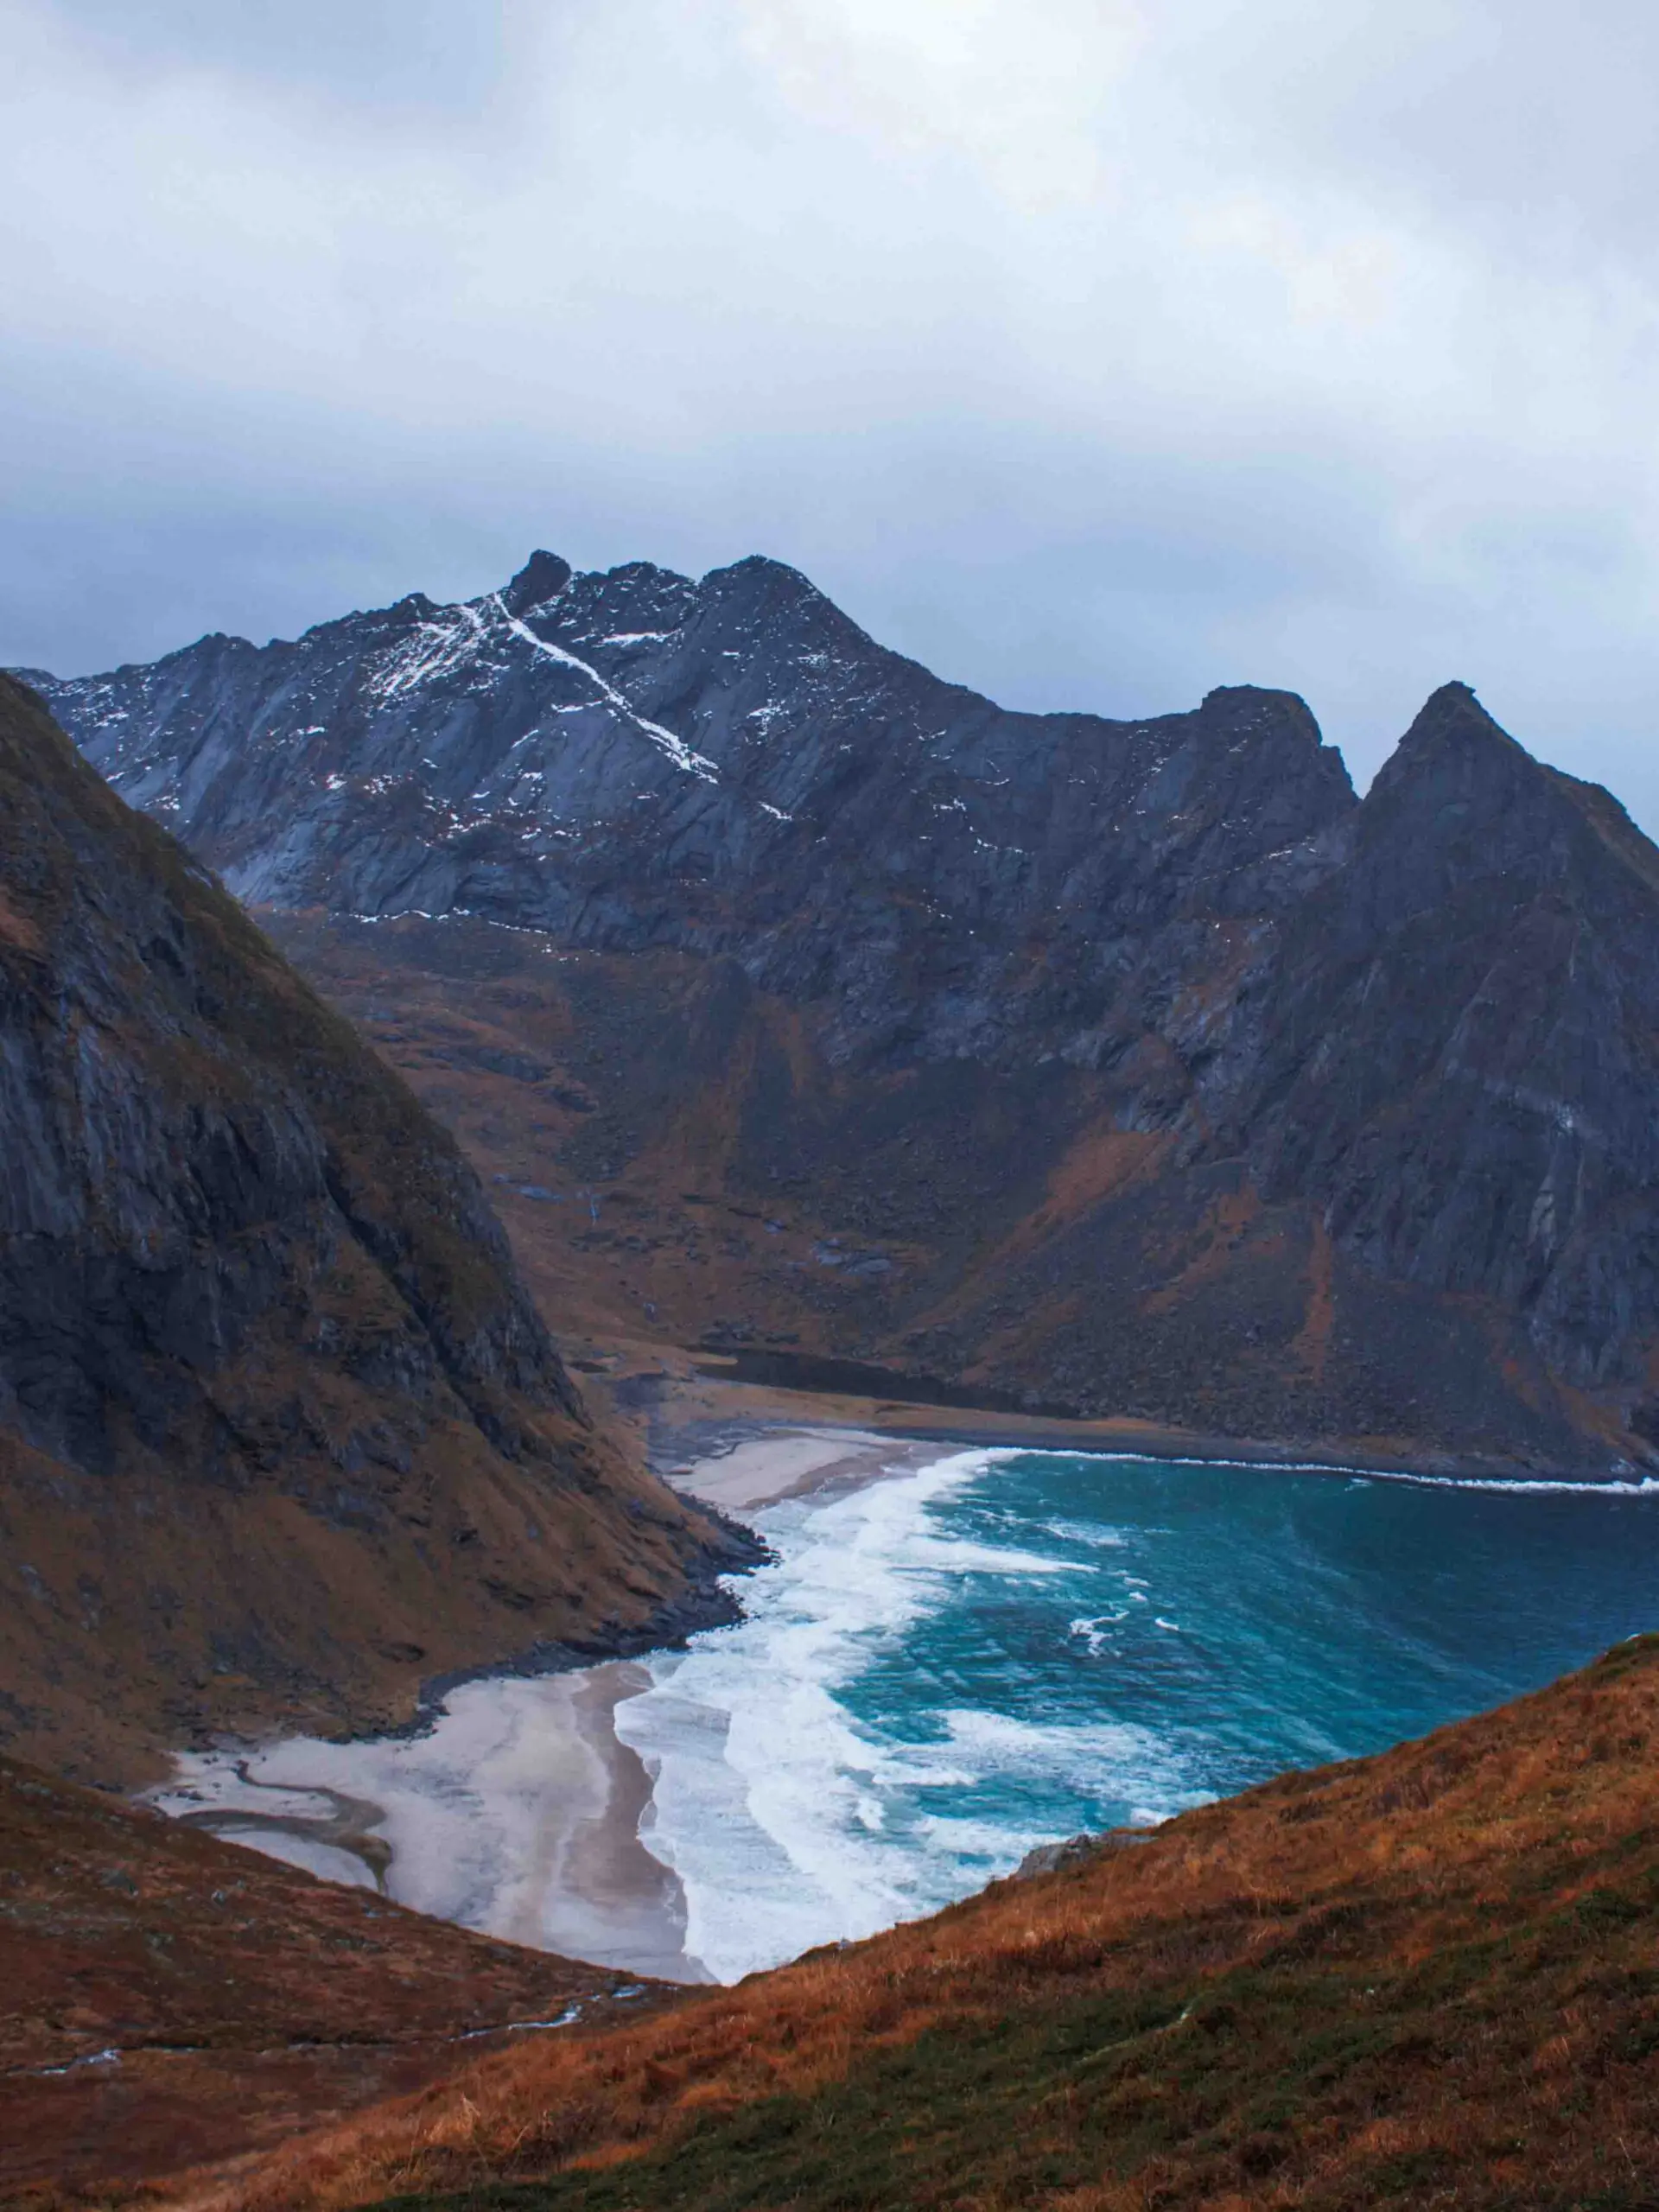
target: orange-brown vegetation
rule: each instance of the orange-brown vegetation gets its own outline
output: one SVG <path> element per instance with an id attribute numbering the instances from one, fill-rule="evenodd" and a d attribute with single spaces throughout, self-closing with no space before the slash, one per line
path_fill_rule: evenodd
<path id="1" fill-rule="evenodd" d="M 1198 1247 L 1179 1270 L 1147 1300 L 1148 1311 L 1160 1315 L 1179 1308 L 1199 1287 L 1214 1282 L 1226 1273 L 1230 1256 L 1259 1224 L 1263 1208 L 1255 1192 L 1247 1185 L 1227 1192 L 1209 1208 L 1202 1223 Z"/>
<path id="2" fill-rule="evenodd" d="M 454 2070 L 461 2039 L 518 2021 L 555 2018 L 577 2002 L 593 2018 L 620 2015 L 613 1974 L 425 1919 L 365 1890 L 335 1885 L 155 1814 L 0 1758 L 0 2201 L 41 2205 L 98 2197 L 194 2160 L 239 2154 Z M 668 1993 L 652 1989 L 628 2002 L 658 2004 Z"/>
<path id="3" fill-rule="evenodd" d="M 132 1782 L 156 1773 L 167 1750 L 225 1726 L 316 1728 L 409 1718 L 423 1678 L 512 1657 L 539 1643 L 655 1637 L 732 1556 L 725 1540 L 596 1428 L 563 1368 L 455 1141 L 163 830 L 129 809 L 79 758 L 29 692 L 0 677 L 0 1046 L 6 1158 L 0 1191 L 0 1744 L 87 1780 Z"/>
<path id="4" fill-rule="evenodd" d="M 1333 1290 L 1335 1252 L 1329 1232 L 1322 1220 L 1313 1220 L 1308 1261 L 1309 1295 L 1306 1319 L 1296 1339 L 1294 1350 L 1317 1380 L 1323 1375 L 1336 1316 Z"/>
<path id="5" fill-rule="evenodd" d="M 834 1357 L 969 1387 L 982 1397 L 1351 1459 L 1603 1468 L 1630 1445 L 1619 1406 L 1552 1382 L 1500 1306 L 1382 1281 L 1335 1246 L 1315 1205 L 1262 1197 L 1236 1162 L 1192 1166 L 1168 1135 L 1122 1123 L 1122 1068 L 990 1069 L 965 1062 L 849 1065 L 836 1057 L 832 1003 L 792 1002 L 753 988 L 735 965 L 671 951 L 603 954 L 462 918 L 374 924 L 274 912 L 263 917 L 298 965 L 379 1047 L 477 1165 L 506 1224 L 526 1279 L 573 1349 L 725 1344 L 775 1351 L 775 1363 Z M 803 1370 L 803 1388 L 840 1388 Z"/>
<path id="6" fill-rule="evenodd" d="M 1449 2205 L 1632 2212 L 1652 2204 L 1659 2171 L 1659 1638 L 1643 1637 L 1535 1696 L 1380 1757 L 1282 1778 L 1032 1880 L 1007 1882 L 932 1919 L 762 1977 L 636 2024 L 536 2044 L 474 2064 L 453 2081 L 274 2154 L 234 2179 L 178 2187 L 168 2201 L 191 2212 L 308 2212 L 381 2202 L 568 2212 L 964 2207 L 1140 2212 L 1149 2207 Z"/>

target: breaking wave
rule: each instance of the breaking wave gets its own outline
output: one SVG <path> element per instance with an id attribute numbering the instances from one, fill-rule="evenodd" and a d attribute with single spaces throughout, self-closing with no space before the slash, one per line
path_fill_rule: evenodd
<path id="1" fill-rule="evenodd" d="M 791 1499 L 755 1516 L 778 1560 L 739 1586 L 747 1618 L 647 1662 L 652 1688 L 618 1708 L 616 1727 L 654 1778 L 641 1839 L 683 1886 L 687 1951 L 721 1980 L 938 1909 L 1011 1869 L 1033 1844 L 1086 1827 L 1153 1821 L 1286 1767 L 1370 1751 L 1541 1682 L 1652 1618 L 1659 1592 L 1620 1523 L 1635 1512 L 1645 1538 L 1653 1482 L 1594 1485 L 1365 1472 L 1334 1484 L 1328 1471 L 1007 1450 L 960 1452 L 832 1498 Z"/>

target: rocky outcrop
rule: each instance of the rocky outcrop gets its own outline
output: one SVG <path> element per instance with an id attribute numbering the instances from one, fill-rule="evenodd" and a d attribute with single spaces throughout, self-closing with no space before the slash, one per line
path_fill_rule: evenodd
<path id="1" fill-rule="evenodd" d="M 1247 1155 L 1263 1195 L 1310 1198 L 1336 1244 L 1378 1275 L 1518 1313 L 1551 1372 L 1580 1389 L 1644 1376 L 1659 1314 L 1659 857 L 1607 792 L 1538 765 L 1487 716 L 1466 686 L 1450 684 L 1429 700 L 1358 812 L 1350 860 L 1281 928 L 1271 962 L 1241 995 L 1239 1021 L 1248 1047 L 1216 1108 L 1211 1150 Z M 1655 1423 L 1638 1402 L 1638 1430 Z"/>
<path id="2" fill-rule="evenodd" d="M 257 900 L 327 912 L 336 948 L 361 917 L 535 931 L 594 962 L 581 986 L 540 975 L 481 1052 L 542 1053 L 535 1127 L 589 1183 L 645 1179 L 663 1205 L 694 1153 L 740 1215 L 789 1202 L 814 1232 L 797 1285 L 733 1279 L 717 1316 L 653 1282 L 639 1298 L 685 1330 L 745 1331 L 1035 1400 L 1253 1435 L 1600 1469 L 1646 1457 L 1659 1435 L 1648 1376 L 1659 1344 L 1649 1039 L 1659 1032 L 1659 856 L 1609 796 L 1535 763 L 1456 684 L 1436 694 L 1362 804 L 1302 702 L 1282 692 L 1217 690 L 1192 712 L 1136 722 L 1011 714 L 878 647 L 794 572 L 757 559 L 694 582 L 642 565 L 585 577 L 540 554 L 502 592 L 449 609 L 415 599 L 264 648 L 215 638 L 151 666 L 46 688 L 91 758 Z"/>
<path id="3" fill-rule="evenodd" d="M 409 1709 L 422 1675 L 565 1639 L 620 1637 L 677 1605 L 724 1553 L 725 1540 L 595 1435 L 468 1166 L 398 1080 L 308 988 L 197 861 L 108 791 L 22 688 L 0 677 L 0 1735 L 100 1777 L 133 1771 L 158 1744 L 213 1726 L 387 1717 Z"/>

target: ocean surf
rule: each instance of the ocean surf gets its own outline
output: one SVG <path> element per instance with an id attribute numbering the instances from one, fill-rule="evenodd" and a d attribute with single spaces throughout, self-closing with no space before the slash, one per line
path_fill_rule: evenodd
<path id="1" fill-rule="evenodd" d="M 937 1909 L 1011 1870 L 1033 1845 L 1086 1828 L 1151 1822 L 1283 1770 L 1369 1752 L 1535 1688 L 1655 1619 L 1659 1497 L 1639 1489 L 1481 1484 L 1011 1449 L 946 1452 L 918 1466 L 913 1446 L 887 1476 L 789 1497 L 749 1515 L 776 1557 L 740 1585 L 747 1618 L 675 1651 L 549 1679 L 475 1681 L 454 1693 L 426 1735 L 370 1743 L 285 1742 L 251 1757 L 191 1756 L 161 1802 L 253 1843 L 469 1924 L 626 1970 L 725 1980 Z M 373 1810 L 390 1863 L 343 1853 L 327 1822 L 343 1796 Z"/>

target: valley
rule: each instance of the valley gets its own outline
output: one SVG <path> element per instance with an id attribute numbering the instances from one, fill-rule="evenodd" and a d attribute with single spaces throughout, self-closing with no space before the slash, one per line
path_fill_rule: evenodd
<path id="1" fill-rule="evenodd" d="M 0 2212 L 1659 2212 L 1659 572 L 1651 205 L 1656 9 L 1233 0 L 0 0 L 4 528 L 0 529 Z"/>
<path id="2" fill-rule="evenodd" d="M 1646 1461 L 1659 1421 L 1649 1382 L 1659 1330 L 1650 1272 L 1659 855 L 1609 794 L 1539 764 L 1457 683 L 1434 692 L 1363 800 L 1300 698 L 1241 686 L 1147 721 L 1009 712 L 880 647 L 796 571 L 757 557 L 694 580 L 643 563 L 591 574 L 540 551 L 500 590 L 448 607 L 417 594 L 263 647 L 222 636 L 99 677 L 30 679 L 116 789 L 177 830 L 467 1134 L 534 1266 L 631 1334 L 783 1340 L 1019 1404 L 1250 1439 L 1597 1474 Z"/>
<path id="3" fill-rule="evenodd" d="M 1582 2104 L 1526 2103 L 1516 2139 L 1579 2204 L 1608 2117 L 1646 2144 L 1636 1891 L 1580 1878 L 1631 1848 L 1651 1692 L 1646 1535 L 1659 1430 L 1659 1300 L 1652 1279 L 1659 856 L 1607 794 L 1539 765 L 1457 683 L 1435 692 L 1363 800 L 1299 698 L 1241 686 L 1147 722 L 1010 714 L 880 649 L 793 571 L 756 560 L 694 581 L 642 564 L 588 576 L 539 553 L 501 590 L 449 608 L 416 596 L 264 648 L 216 637 L 149 666 L 0 690 L 10 1160 L 0 1302 L 0 1720 L 17 1840 L 0 1944 L 32 1988 L 12 2172 L 36 2205 L 575 2204 L 916 2202 L 1054 2203 L 1407 2202 L 1427 2177 L 1496 2208 L 1509 2156 L 1462 2121 L 1564 2005 L 1607 2061 Z M 1000 2164 L 973 2116 L 990 2068 L 1053 2126 Z M 1452 2103 L 1431 2015 L 1448 2003 L 1485 2022 Z M 1162 2042 L 1213 2010 L 1226 2045 L 1177 2082 Z M 235 1932 L 257 1971 L 226 1965 L 211 1916 L 257 1864 Z M 1280 2102 L 1230 2041 L 1243 2006 L 1263 2023 Z M 868 2154 L 825 2166 L 810 2145 L 857 2115 Z M 458 2039 L 509 2032 L 524 2046 L 456 2075 Z M 73 1789 L 149 1786 L 171 1825 Z M 1387 1993 L 1365 2049 L 1325 2016 Z M 1469 1967 L 1454 1988 L 1411 1979 L 1443 1942 Z M 1130 2056 L 1094 2120 L 1095 2050 Z M 1509 1703 L 1611 1643 L 1599 1670 Z"/>
<path id="4" fill-rule="evenodd" d="M 543 1309 L 563 1317 L 573 1357 L 684 1369 L 682 1352 L 741 1358 L 754 1379 L 824 1392 L 839 1359 L 891 1371 L 888 1384 L 849 1375 L 841 1390 L 880 1400 L 917 1376 L 916 1400 L 1127 1434 L 1167 1431 L 1211 1447 L 1382 1465 L 1600 1471 L 1647 1449 L 1601 1398 L 1538 1376 L 1513 1319 L 1493 1300 L 1444 1297 L 1377 1277 L 1338 1247 L 1306 1201 L 1264 1197 L 1237 1163 L 1184 1166 L 1172 1135 L 1116 1127 L 1112 1084 L 1088 1070 L 993 1071 L 959 1062 L 878 1068 L 836 1064 L 819 1012 L 758 990 L 736 966 L 664 951 L 605 955 L 467 917 L 359 921 L 265 909 L 260 918 L 289 954 L 385 1053 L 477 1165 Z"/>

